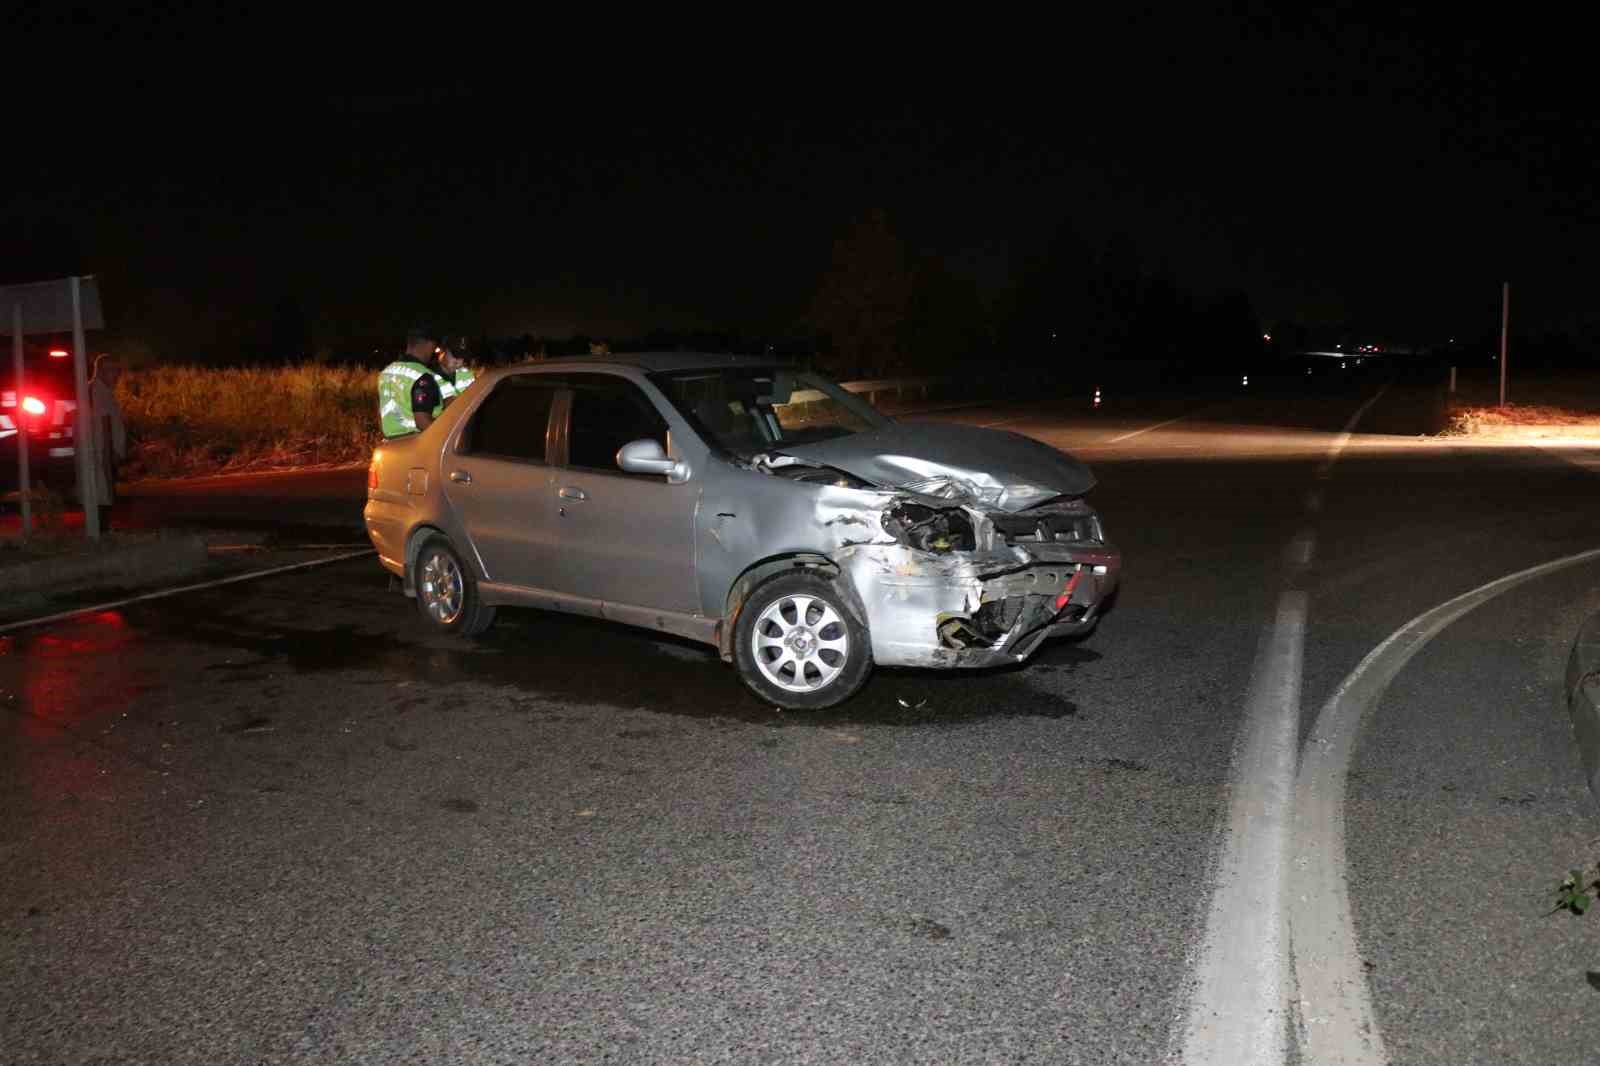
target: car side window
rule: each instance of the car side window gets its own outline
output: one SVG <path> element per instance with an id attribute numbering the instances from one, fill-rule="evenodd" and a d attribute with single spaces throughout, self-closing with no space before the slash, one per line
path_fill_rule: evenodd
<path id="1" fill-rule="evenodd" d="M 668 425 L 642 390 L 627 380 L 605 375 L 584 374 L 569 376 L 568 381 L 573 391 L 568 438 L 568 464 L 619 475 L 623 473 L 616 463 L 616 454 L 623 445 L 638 439 L 655 439 L 666 449 L 668 445 Z M 631 475 L 654 478 L 659 475 Z"/>
<path id="2" fill-rule="evenodd" d="M 539 381 L 539 375 L 521 374 L 504 379 L 474 412 L 462 438 L 462 450 L 467 453 L 501 457 L 542 463 L 546 461 L 546 439 L 551 409 L 556 392 L 550 383 Z"/>

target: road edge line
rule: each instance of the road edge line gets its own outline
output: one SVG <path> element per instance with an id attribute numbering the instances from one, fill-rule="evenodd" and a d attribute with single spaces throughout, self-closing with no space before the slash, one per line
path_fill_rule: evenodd
<path id="1" fill-rule="evenodd" d="M 302 570 L 377 554 L 373 548 L 230 576 L 205 582 L 159 590 L 113 601 L 74 608 L 69 610 L 0 625 L 0 635 L 18 630 L 64 620 L 83 615 L 113 610 L 136 603 Z"/>
<path id="2" fill-rule="evenodd" d="M 1348 1066 L 1381 1066 L 1389 1062 L 1373 1008 L 1370 988 L 1360 959 L 1348 889 L 1344 810 L 1349 767 L 1363 722 L 1405 664 L 1441 631 L 1473 609 L 1526 582 L 1600 557 L 1600 549 L 1591 549 L 1506 575 L 1439 604 L 1402 625 L 1368 653 L 1325 702 L 1307 739 L 1294 789 L 1293 839 L 1297 855 L 1289 865 L 1288 921 L 1298 999 L 1297 1028 L 1303 1060 L 1310 1066 L 1338 1063 Z"/>

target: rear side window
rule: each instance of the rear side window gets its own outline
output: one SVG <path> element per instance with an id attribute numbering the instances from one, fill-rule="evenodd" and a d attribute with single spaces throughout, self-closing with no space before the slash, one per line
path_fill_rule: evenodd
<path id="1" fill-rule="evenodd" d="M 546 461 L 546 437 L 555 390 L 548 384 L 538 380 L 538 375 L 523 374 L 507 378 L 498 385 L 473 415 L 463 437 L 463 450 L 469 453 L 497 456 L 541 463 Z"/>
<path id="2" fill-rule="evenodd" d="M 622 474 L 616 463 L 616 454 L 623 445 L 638 439 L 655 439 L 667 448 L 667 425 L 647 396 L 633 383 L 620 378 L 601 375 L 571 375 L 568 380 L 573 392 L 568 445 L 568 465 Z"/>

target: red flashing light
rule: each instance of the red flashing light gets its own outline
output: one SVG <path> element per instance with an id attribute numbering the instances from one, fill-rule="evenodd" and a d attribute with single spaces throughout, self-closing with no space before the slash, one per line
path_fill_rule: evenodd
<path id="1" fill-rule="evenodd" d="M 51 349 L 48 354 L 50 358 L 67 358 L 70 354 L 67 350 L 61 349 Z"/>
<path id="2" fill-rule="evenodd" d="M 44 402 L 33 396 L 25 396 L 22 402 L 22 409 L 24 413 L 36 416 L 41 416 L 46 413 L 47 408 Z"/>

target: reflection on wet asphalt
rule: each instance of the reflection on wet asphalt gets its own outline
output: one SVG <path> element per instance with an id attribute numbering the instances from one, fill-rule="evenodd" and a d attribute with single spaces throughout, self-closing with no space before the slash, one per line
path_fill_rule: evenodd
<path id="1" fill-rule="evenodd" d="M 880 670 L 848 704 L 824 713 L 782 713 L 755 698 L 711 648 L 595 620 L 511 609 L 481 642 L 433 634 L 370 558 L 187 595 L 15 634 L 0 644 L 0 858 L 26 854 L 0 881 L 0 1015 L 17 1022 L 7 1055 L 48 1062 L 52 1043 L 85 1060 L 108 1047 L 139 1061 L 740 1061 L 1060 1061 L 1147 1062 L 1159 1057 L 1197 903 L 1171 889 L 1203 877 L 1231 734 L 1232 678 L 1246 675 L 1264 593 L 1187 535 L 1211 516 L 1216 492 L 1181 472 L 1147 491 L 1126 477 L 1120 521 L 1143 534 L 1141 580 L 1095 636 L 1049 645 L 1024 666 L 978 673 Z"/>
<path id="2" fill-rule="evenodd" d="M 368 559 L 339 566 L 339 594 L 305 605 L 318 616 L 361 614 L 361 621 L 309 626 L 270 609 L 280 587 L 263 586 L 243 593 L 207 594 L 207 609 L 166 606 L 135 607 L 127 612 L 132 627 L 156 636 L 246 652 L 252 659 L 208 667 L 224 682 L 232 675 L 251 680 L 276 667 L 302 674 L 330 671 L 379 671 L 394 678 L 447 687 L 466 681 L 513 688 L 535 697 L 761 724 L 823 726 L 845 724 L 940 725 L 1001 716 L 1072 717 L 1080 710 L 1074 702 L 1027 685 L 1027 673 L 1069 673 L 1099 653 L 1062 641 L 1046 647 L 1026 666 L 971 672 L 877 670 L 861 693 L 842 706 L 821 712 L 784 713 L 754 697 L 711 647 L 588 618 L 504 608 L 493 630 L 474 642 L 429 633 L 415 614 L 412 602 L 389 590 L 383 574 L 362 576 L 375 567 Z"/>

